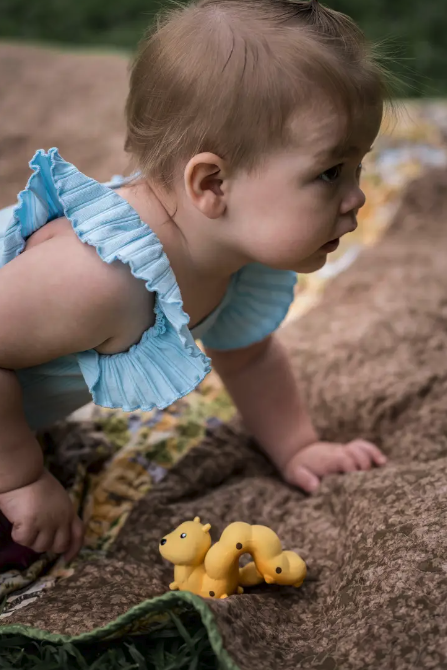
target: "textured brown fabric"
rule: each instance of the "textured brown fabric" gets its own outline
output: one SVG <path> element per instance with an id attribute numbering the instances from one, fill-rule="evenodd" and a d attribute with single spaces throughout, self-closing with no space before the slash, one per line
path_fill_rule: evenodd
<path id="1" fill-rule="evenodd" d="M 359 434 L 377 441 L 392 459 L 386 469 L 327 478 L 318 493 L 311 498 L 281 483 L 264 457 L 252 447 L 236 423 L 222 428 L 191 453 L 134 509 L 108 560 L 83 565 L 76 574 L 9 619 L 7 623 L 25 623 L 58 632 L 76 634 L 106 623 L 139 601 L 166 591 L 173 569 L 163 564 L 158 552 L 158 539 L 182 521 L 197 515 L 213 525 L 214 539 L 233 520 L 267 524 L 276 530 L 286 548 L 297 550 L 308 563 L 309 577 L 300 590 L 265 586 L 245 595 L 209 603 L 222 634 L 224 646 L 241 670 L 315 668 L 335 670 L 447 668 L 447 540 L 446 525 L 447 473 L 447 225 L 447 172 L 432 172 L 410 187 L 393 225 L 379 246 L 364 253 L 360 260 L 329 287 L 321 304 L 311 313 L 283 331 L 282 336 L 292 354 L 293 363 L 310 402 L 316 422 L 325 438 L 346 440 Z"/>

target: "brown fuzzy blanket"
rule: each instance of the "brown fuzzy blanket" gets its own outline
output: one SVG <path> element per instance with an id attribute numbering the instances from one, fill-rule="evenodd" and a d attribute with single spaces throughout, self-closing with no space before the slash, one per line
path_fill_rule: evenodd
<path id="1" fill-rule="evenodd" d="M 311 314 L 281 332 L 319 428 L 326 439 L 346 440 L 359 435 L 378 443 L 391 458 L 386 469 L 327 479 L 317 494 L 309 498 L 283 484 L 236 423 L 219 428 L 186 455 L 154 488 L 142 477 L 147 465 L 137 448 L 108 475 L 104 462 L 136 437 L 117 421 L 100 433 L 98 425 L 60 426 L 53 433 L 52 469 L 70 486 L 82 466 L 96 486 L 95 510 L 104 510 L 90 525 L 92 552 L 85 552 L 67 579 L 48 577 L 51 588 L 18 596 L 1 622 L 0 633 L 21 631 L 40 639 L 98 639 L 148 628 L 163 620 L 167 610 L 195 609 L 201 617 L 221 667 L 230 670 L 287 670 L 318 668 L 322 670 L 447 669 L 447 321 L 447 172 L 431 172 L 409 188 L 393 225 L 379 246 L 364 253 L 354 266 L 329 286 L 321 303 Z M 126 89 L 126 61 L 118 56 L 69 54 L 1 44 L 0 149 L 0 206 L 11 204 L 28 177 L 27 163 L 38 146 L 58 145 L 64 155 L 97 179 L 109 179 L 111 164 L 118 173 L 127 165 L 122 148 L 123 123 L 121 109 Z M 167 592 L 173 573 L 158 554 L 158 540 L 181 522 L 197 515 L 211 524 L 214 540 L 228 523 L 238 520 L 269 525 L 279 534 L 285 548 L 298 551 L 307 562 L 310 574 L 300 590 L 263 586 L 223 601 L 204 601 L 197 597 Z M 157 419 L 159 439 L 149 457 L 164 466 L 150 469 L 151 481 L 157 481 L 190 441 L 202 441 L 203 410 L 197 402 L 193 413 L 190 406 L 181 407 L 182 421 L 169 414 Z M 93 530 L 108 541 L 98 549 Z M 120 523 L 134 507 L 119 534 Z"/>
<path id="2" fill-rule="evenodd" d="M 280 482 L 265 458 L 251 445 L 236 423 L 221 427 L 175 465 L 166 478 L 137 503 L 107 555 L 91 560 L 84 558 L 73 575 L 6 620 L 4 624 L 20 624 L 75 637 L 101 627 L 97 637 L 158 617 L 169 607 L 179 611 L 186 603 L 200 612 L 222 667 L 242 670 L 315 668 L 335 670 L 447 668 L 447 404 L 447 172 L 431 172 L 409 188 L 393 224 L 380 245 L 364 253 L 354 266 L 330 285 L 321 303 L 313 312 L 284 330 L 282 335 L 291 353 L 296 373 L 309 398 L 314 418 L 324 438 L 346 440 L 359 435 L 377 442 L 391 458 L 387 468 L 326 479 L 318 493 L 310 498 Z M 276 530 L 286 548 L 298 551 L 309 565 L 308 579 L 300 589 L 264 586 L 220 602 L 166 593 L 173 570 L 163 563 L 158 551 L 159 539 L 181 522 L 197 515 L 212 525 L 215 540 L 226 525 L 235 520 L 266 524 Z"/>

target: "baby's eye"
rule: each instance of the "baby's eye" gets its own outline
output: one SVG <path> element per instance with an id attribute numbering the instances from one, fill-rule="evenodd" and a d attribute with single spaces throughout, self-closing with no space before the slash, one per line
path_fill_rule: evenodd
<path id="1" fill-rule="evenodd" d="M 360 181 L 361 176 L 363 169 L 363 165 L 364 164 L 360 163 L 357 168 L 356 173 L 357 180 Z"/>
<path id="2" fill-rule="evenodd" d="M 342 167 L 342 163 L 332 167 L 321 174 L 318 178 L 327 183 L 334 183 L 339 177 L 341 173 Z"/>

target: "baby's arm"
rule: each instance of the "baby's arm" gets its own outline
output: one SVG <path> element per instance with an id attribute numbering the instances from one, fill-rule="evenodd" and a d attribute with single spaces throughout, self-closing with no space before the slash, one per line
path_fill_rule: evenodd
<path id="1" fill-rule="evenodd" d="M 128 272 L 123 272 L 122 267 L 110 266 L 102 262 L 94 249 L 84 245 L 72 234 L 52 238 L 30 249 L 0 269 L 0 508 L 13 525 L 13 539 L 38 551 L 53 550 L 59 553 L 66 552 L 69 558 L 76 553 L 82 540 L 82 526 L 64 489 L 44 468 L 40 446 L 26 422 L 22 405 L 21 389 L 14 370 L 34 366 L 64 355 L 96 347 L 119 335 L 119 324 L 126 323 L 128 296 Z"/>
<path id="2" fill-rule="evenodd" d="M 286 352 L 275 336 L 271 336 L 267 340 L 243 350 L 223 352 L 207 351 L 240 412 L 247 427 L 281 472 L 285 480 L 309 492 L 317 488 L 322 477 L 331 473 L 370 469 L 374 464 L 382 465 L 387 461 L 377 447 L 362 440 L 356 440 L 346 445 L 320 442 L 304 402 L 299 392 L 291 370 L 291 364 Z"/>

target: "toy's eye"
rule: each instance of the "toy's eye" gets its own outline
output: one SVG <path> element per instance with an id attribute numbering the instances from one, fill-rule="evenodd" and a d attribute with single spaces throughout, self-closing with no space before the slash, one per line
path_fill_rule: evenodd
<path id="1" fill-rule="evenodd" d="M 185 533 L 183 533 L 179 536 L 183 539 L 186 538 L 187 534 Z"/>

